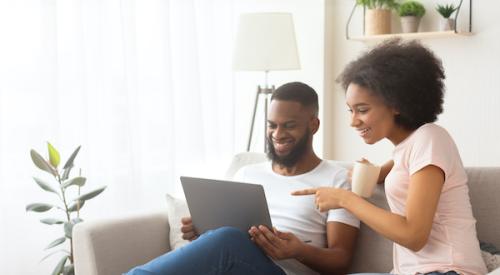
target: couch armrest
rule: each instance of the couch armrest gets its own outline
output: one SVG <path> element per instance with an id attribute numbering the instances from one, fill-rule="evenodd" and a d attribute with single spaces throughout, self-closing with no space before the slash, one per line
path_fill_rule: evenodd
<path id="1" fill-rule="evenodd" d="M 107 220 L 99 221 L 84 222 L 76 225 L 73 230 L 73 238 L 75 265 L 75 273 L 82 275 L 98 275 L 121 274 L 138 265 L 143 264 L 154 258 L 163 254 L 170 250 L 169 239 L 169 226 L 166 211 L 156 213 L 132 216 Z"/>

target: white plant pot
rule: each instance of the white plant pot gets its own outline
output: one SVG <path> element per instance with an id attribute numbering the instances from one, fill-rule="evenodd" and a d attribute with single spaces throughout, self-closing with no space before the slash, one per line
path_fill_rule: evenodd
<path id="1" fill-rule="evenodd" d="M 403 34 L 404 33 L 408 33 L 417 32 L 418 30 L 419 25 L 420 21 L 420 17 L 412 16 L 402 16 L 404 17 L 400 17 L 401 21 L 401 26 Z"/>
<path id="2" fill-rule="evenodd" d="M 441 18 L 439 22 L 439 30 L 442 31 L 447 31 L 454 30 L 455 22 L 455 20 L 451 18 Z"/>

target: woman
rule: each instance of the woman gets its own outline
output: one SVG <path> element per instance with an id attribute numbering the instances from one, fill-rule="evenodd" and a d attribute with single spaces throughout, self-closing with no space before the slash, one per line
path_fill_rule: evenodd
<path id="1" fill-rule="evenodd" d="M 315 194 L 317 207 L 321 211 L 337 208 L 345 208 L 378 233 L 394 242 L 393 256 L 394 274 L 485 274 L 487 271 L 481 257 L 468 193 L 467 178 L 456 145 L 446 130 L 433 123 L 442 111 L 444 91 L 443 79 L 445 78 L 441 62 L 431 51 L 414 41 L 405 43 L 400 40 L 391 40 L 381 44 L 349 64 L 338 80 L 346 91 L 346 102 L 351 113 L 351 125 L 366 143 L 373 144 L 385 138 L 392 142 L 395 147 L 391 160 L 382 167 L 380 180 L 385 182 L 385 189 L 390 211 L 379 208 L 350 191 L 336 188 L 321 188 L 296 191 L 294 195 Z"/>

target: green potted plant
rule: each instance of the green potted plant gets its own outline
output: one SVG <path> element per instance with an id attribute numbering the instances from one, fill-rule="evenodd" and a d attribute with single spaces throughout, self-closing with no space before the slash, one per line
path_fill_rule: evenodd
<path id="1" fill-rule="evenodd" d="M 417 32 L 420 22 L 420 20 L 424 15 L 426 11 L 424 7 L 420 2 L 416 1 L 409 0 L 402 3 L 398 8 L 398 13 L 401 19 L 401 25 L 403 34 L 404 33 Z"/>
<path id="2" fill-rule="evenodd" d="M 396 0 L 357 0 L 357 5 L 362 6 L 367 9 L 365 15 L 365 35 L 374 35 L 391 33 L 391 11 L 398 6 Z"/>
<path id="3" fill-rule="evenodd" d="M 440 31 L 448 31 L 454 29 L 455 29 L 455 19 L 449 17 L 459 8 L 456 7 L 452 4 L 440 5 L 438 4 L 436 8 L 436 9 L 441 16 L 439 28 Z"/>
<path id="4" fill-rule="evenodd" d="M 74 264 L 72 237 L 72 231 L 74 225 L 83 221 L 80 215 L 80 211 L 86 202 L 103 192 L 106 186 L 101 187 L 87 193 L 81 194 L 81 188 L 86 184 L 86 178 L 79 175 L 75 177 L 70 177 L 70 173 L 74 165 L 73 163 L 80 149 L 80 146 L 72 153 L 62 168 L 59 167 L 60 161 L 60 156 L 58 151 L 48 142 L 48 160 L 42 157 L 39 153 L 32 149 L 30 152 L 31 158 L 35 166 L 41 170 L 48 173 L 54 178 L 53 183 L 40 178 L 34 177 L 35 183 L 42 189 L 57 196 L 59 203 L 33 203 L 26 206 L 26 211 L 37 212 L 46 212 L 52 209 L 58 210 L 53 217 L 44 218 L 39 221 L 45 224 L 61 226 L 61 236 L 47 245 L 46 250 L 53 250 L 41 260 L 58 253 L 63 254 L 52 274 L 74 275 Z M 63 249 L 60 246 L 69 242 L 69 250 Z"/>

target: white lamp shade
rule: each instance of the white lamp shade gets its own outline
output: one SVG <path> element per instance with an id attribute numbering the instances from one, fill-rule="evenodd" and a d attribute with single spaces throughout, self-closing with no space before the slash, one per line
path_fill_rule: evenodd
<path id="1" fill-rule="evenodd" d="M 237 34 L 234 53 L 233 66 L 234 70 L 248 71 L 254 71 L 291 70 L 300 69 L 299 59 L 298 55 L 292 15 L 288 13 L 247 13 L 241 15 Z"/>

